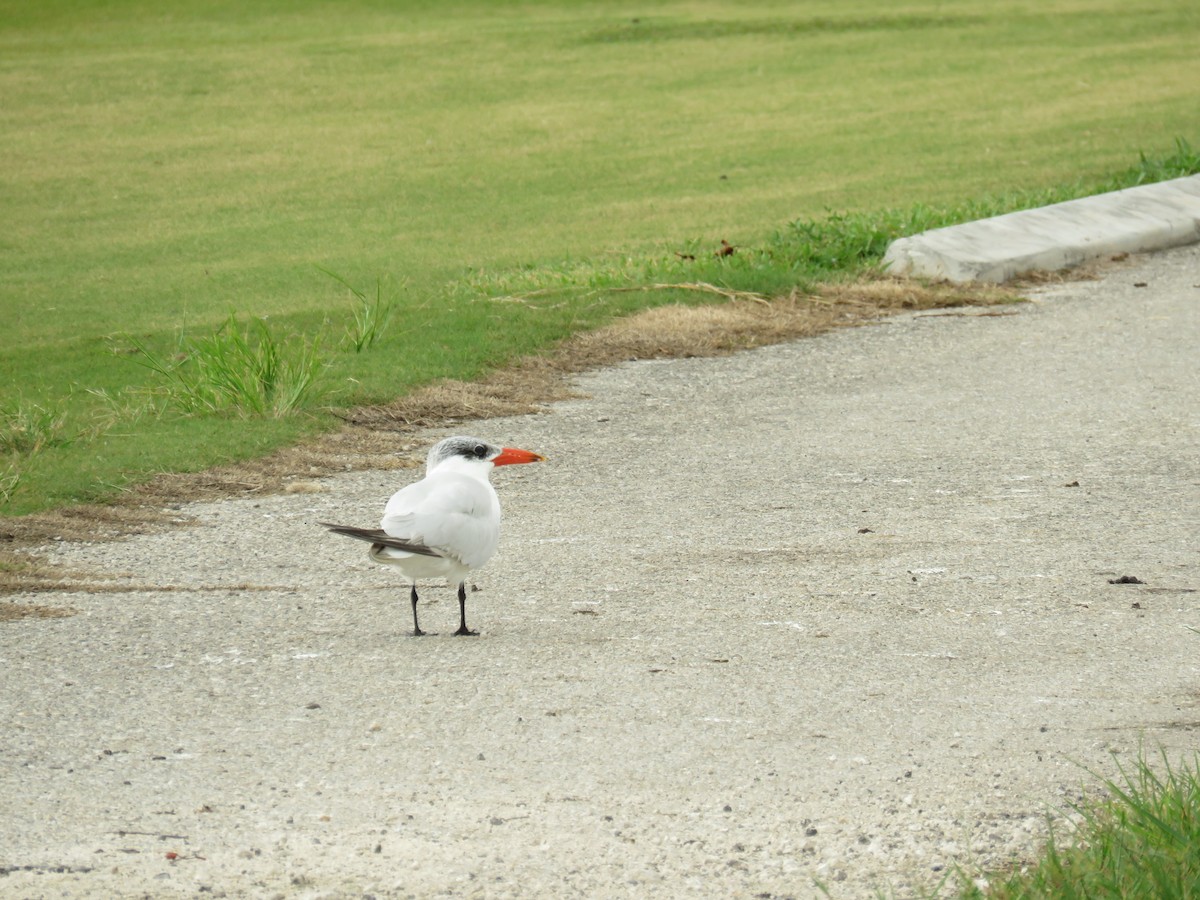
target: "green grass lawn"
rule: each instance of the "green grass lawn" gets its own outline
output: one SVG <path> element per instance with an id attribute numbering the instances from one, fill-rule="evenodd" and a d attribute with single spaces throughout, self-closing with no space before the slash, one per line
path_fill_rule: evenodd
<path id="1" fill-rule="evenodd" d="M 254 454 L 333 423 L 321 406 L 381 401 L 439 376 L 469 377 L 624 311 L 674 298 L 670 295 L 581 293 L 544 305 L 480 302 L 487 294 L 561 286 L 625 283 L 686 247 L 704 257 L 723 237 L 744 248 L 769 246 L 790 223 L 837 211 L 950 206 L 986 196 L 1096 183 L 1184 137 L 1199 146 L 1200 5 L 1182 0 L 908 3 L 525 2 L 520 3 L 94 2 L 0 2 L 0 415 L 0 433 L 36 406 L 64 419 L 36 454 L 0 446 L 0 512 L 10 514 L 99 497 L 156 470 L 188 470 Z M 135 340 L 165 359 L 219 328 L 231 315 L 265 317 L 274 334 L 316 340 L 324 363 L 320 385 L 298 415 L 274 419 L 136 413 L 158 376 L 136 363 Z M 392 311 L 386 328 L 372 346 L 353 353 L 342 340 L 357 301 L 325 268 L 371 296 L 378 281 Z M 739 253 L 728 277 L 771 291 L 804 274 Z M 724 270 L 707 260 L 704 275 L 720 281 Z"/>

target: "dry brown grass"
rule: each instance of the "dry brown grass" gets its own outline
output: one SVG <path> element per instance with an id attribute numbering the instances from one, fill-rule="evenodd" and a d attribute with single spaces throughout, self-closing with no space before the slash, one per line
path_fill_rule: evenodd
<path id="1" fill-rule="evenodd" d="M 117 496 L 107 505 L 77 506 L 0 521 L 0 593 L 73 589 L 105 592 L 113 587 L 51 569 L 30 550 L 50 542 L 109 540 L 186 522 L 183 503 L 265 493 L 318 491 L 320 477 L 351 470 L 408 468 L 422 465 L 425 448 L 418 438 L 422 428 L 447 426 L 461 420 L 525 414 L 544 410 L 549 403 L 575 396 L 569 377 L 580 372 L 634 359 L 709 357 L 816 335 L 838 328 L 864 324 L 900 312 L 1008 304 L 1020 299 L 1014 289 L 983 285 L 928 284 L 895 278 L 875 277 L 822 287 L 812 294 L 796 293 L 767 302 L 745 299 L 694 307 L 678 305 L 655 308 L 616 321 L 603 328 L 575 336 L 547 354 L 528 357 L 477 382 L 439 381 L 386 404 L 341 411 L 344 428 L 252 461 L 192 474 L 164 473 Z"/>

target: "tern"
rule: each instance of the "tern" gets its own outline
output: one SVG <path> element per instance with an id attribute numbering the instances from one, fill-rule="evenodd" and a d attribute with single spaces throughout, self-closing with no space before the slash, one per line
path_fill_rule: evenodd
<path id="1" fill-rule="evenodd" d="M 477 635 L 467 627 L 465 615 L 466 595 L 465 580 L 468 573 L 483 566 L 493 555 L 498 545 L 501 515 L 500 501 L 490 481 L 491 470 L 497 466 L 544 461 L 540 454 L 509 447 L 499 447 L 479 438 L 456 436 L 438 442 L 428 453 L 425 478 L 396 492 L 387 503 L 379 530 L 320 523 L 335 533 L 371 543 L 368 554 L 374 562 L 396 566 L 412 582 L 410 595 L 415 636 L 424 636 L 417 618 L 417 581 L 444 577 L 449 585 L 457 584 L 461 625 L 454 635 Z"/>

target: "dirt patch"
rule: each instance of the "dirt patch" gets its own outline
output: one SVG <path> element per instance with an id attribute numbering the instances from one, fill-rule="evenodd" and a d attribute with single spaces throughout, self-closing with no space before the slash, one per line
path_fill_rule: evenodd
<path id="1" fill-rule="evenodd" d="M 0 601 L 0 623 L 16 621 L 33 618 L 41 619 L 48 618 L 63 618 L 77 615 L 77 610 L 67 607 L 52 607 L 35 604 L 20 604 L 7 601 Z"/>
<path id="2" fill-rule="evenodd" d="M 422 465 L 426 448 L 416 438 L 421 429 L 451 425 L 455 421 L 534 413 L 553 402 L 576 396 L 569 383 L 570 375 L 634 359 L 717 356 L 863 324 L 900 312 L 1015 303 L 1020 297 L 1016 288 L 985 285 L 926 284 L 904 279 L 872 277 L 769 300 L 737 299 L 718 305 L 659 307 L 620 319 L 596 331 L 579 334 L 544 354 L 526 357 L 473 383 L 443 379 L 386 404 L 339 411 L 344 427 L 255 460 L 188 474 L 163 473 L 122 493 L 104 505 L 80 505 L 0 521 L 0 593 L 54 590 L 108 591 L 113 588 L 45 567 L 30 550 L 57 541 L 88 542 L 110 540 L 188 522 L 184 503 L 263 493 L 320 491 L 319 477 L 353 470 L 413 468 Z"/>

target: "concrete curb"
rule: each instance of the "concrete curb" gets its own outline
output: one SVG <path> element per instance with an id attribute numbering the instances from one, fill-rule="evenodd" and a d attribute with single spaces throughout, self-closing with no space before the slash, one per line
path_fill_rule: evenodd
<path id="1" fill-rule="evenodd" d="M 1154 251 L 1200 241 L 1200 174 L 929 231 L 897 240 L 890 245 L 884 259 L 885 267 L 895 274 L 944 279 L 956 282 L 975 281 L 1002 282 L 1031 271 L 1055 271 L 1110 254 Z"/>

